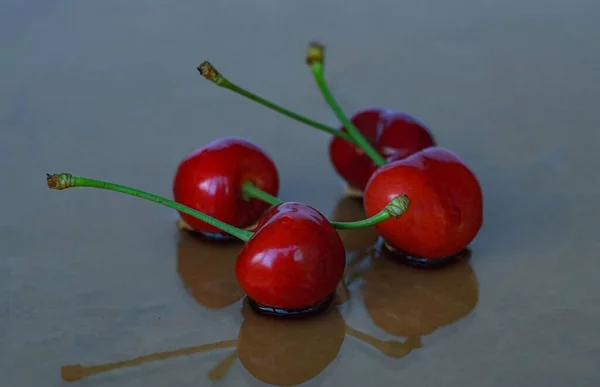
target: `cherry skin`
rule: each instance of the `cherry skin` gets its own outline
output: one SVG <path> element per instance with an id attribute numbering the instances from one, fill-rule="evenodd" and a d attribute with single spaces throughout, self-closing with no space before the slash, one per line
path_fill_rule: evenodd
<path id="1" fill-rule="evenodd" d="M 407 194 L 411 199 L 409 208 L 401 217 L 384 221 L 374 226 L 377 231 L 389 245 L 408 255 L 425 260 L 431 260 L 449 257 L 459 253 L 477 236 L 482 224 L 483 201 L 481 187 L 475 175 L 458 156 L 446 149 L 439 147 L 430 147 L 401 160 L 395 161 L 376 170 L 366 186 L 364 201 L 366 215 L 370 217 L 376 213 L 397 194 Z"/>
<path id="2" fill-rule="evenodd" d="M 251 300 L 263 306 L 291 311 L 313 307 L 332 295 L 343 276 L 345 265 L 345 253 L 341 238 L 335 229 L 319 211 L 305 204 L 290 202 L 286 202 L 273 207 L 262 216 L 257 226 L 255 233 L 246 243 L 239 254 L 236 266 L 236 275 L 241 286 Z"/>
<path id="3" fill-rule="evenodd" d="M 242 191 L 242 183 L 249 181 L 259 188 L 274 196 L 278 195 L 279 185 L 278 172 L 274 163 L 264 150 L 246 139 L 235 137 L 225 137 L 216 140 L 192 152 L 179 165 L 173 183 L 173 192 L 175 201 L 239 228 L 246 228 L 256 223 L 261 215 L 271 206 L 257 199 L 245 200 Z M 181 218 L 194 230 L 199 232 L 225 235 L 224 232 L 194 217 L 180 212 Z"/>
<path id="4" fill-rule="evenodd" d="M 430 132 L 424 125 L 408 114 L 387 109 L 371 108 L 360 111 L 351 117 L 351 121 L 363 135 L 387 161 L 399 160 L 428 147 L 435 146 L 435 142 Z M 332 137 L 329 149 L 330 159 L 336 171 L 348 184 L 357 189 L 364 191 L 367 183 L 377 166 L 364 152 L 361 148 L 339 137 Z M 340 130 L 348 132 L 343 126 Z"/>

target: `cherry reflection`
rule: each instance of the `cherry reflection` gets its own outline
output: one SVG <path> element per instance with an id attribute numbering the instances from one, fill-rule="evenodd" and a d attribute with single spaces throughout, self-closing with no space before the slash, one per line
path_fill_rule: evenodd
<path id="1" fill-rule="evenodd" d="M 404 258 L 384 249 L 377 245 L 351 263 L 349 270 L 350 281 L 362 279 L 361 291 L 365 307 L 373 322 L 384 331 L 394 336 L 406 338 L 414 343 L 420 342 L 421 337 L 429 335 L 442 327 L 449 325 L 468 315 L 475 307 L 478 301 L 478 283 L 474 272 L 469 263 L 470 253 L 467 249 L 452 262 L 440 267 L 432 268 L 421 268 L 405 263 Z"/>
<path id="2" fill-rule="evenodd" d="M 237 257 L 244 243 L 235 241 L 222 241 L 206 240 L 201 234 L 182 230 L 177 251 L 177 271 L 186 289 L 201 305 L 211 309 L 220 309 L 236 303 L 244 297 L 244 293 L 237 280 L 235 273 L 235 266 Z"/>
<path id="3" fill-rule="evenodd" d="M 341 285 L 337 289 L 334 305 L 321 315 L 308 318 L 292 319 L 277 318 L 257 314 L 251 308 L 246 297 L 241 312 L 244 318 L 237 339 L 222 341 L 141 356 L 136 358 L 99 365 L 83 365 L 79 364 L 63 366 L 61 370 L 63 379 L 67 381 L 80 380 L 96 374 L 127 367 L 137 366 L 148 362 L 218 350 L 231 349 L 221 362 L 213 366 L 208 374 L 208 378 L 214 381 L 222 378 L 238 359 L 247 372 L 259 381 L 278 386 L 294 386 L 312 379 L 325 370 L 337 356 L 346 337 L 351 336 L 390 356 L 400 357 L 409 353 L 414 348 L 407 342 L 379 340 L 347 325 L 343 317 L 343 306 L 347 303 L 349 294 L 345 286 Z"/>
<path id="4" fill-rule="evenodd" d="M 380 340 L 346 324 L 344 317 L 351 303 L 350 294 L 344 282 L 337 289 L 333 305 L 321 315 L 298 319 L 284 319 L 261 315 L 253 311 L 246 297 L 242 305 L 241 313 L 244 318 L 237 338 L 141 356 L 132 359 L 97 365 L 67 365 L 62 367 L 62 378 L 67 381 L 76 381 L 104 372 L 161 360 L 211 351 L 228 351 L 222 361 L 212 367 L 207 376 L 211 380 L 220 380 L 238 360 L 247 372 L 259 381 L 278 386 L 294 386 L 312 379 L 325 370 L 339 354 L 342 344 L 347 337 L 360 341 L 388 356 L 399 359 L 422 345 L 419 340 Z M 177 253 L 177 270 L 186 288 L 199 303 L 211 309 L 224 308 L 237 302 L 244 296 L 235 277 L 235 260 L 243 244 L 222 243 L 200 239 L 199 234 L 182 231 Z M 376 280 L 381 270 L 389 270 L 376 266 L 360 269 L 360 263 L 370 256 L 359 253 L 378 239 L 373 230 L 368 229 L 358 233 L 354 230 L 340 230 L 340 234 L 348 250 L 359 254 L 348 267 L 347 277 L 351 282 L 365 274 L 365 286 Z M 361 204 L 354 199 L 344 198 L 338 203 L 333 218 L 344 221 L 360 220 L 365 216 Z M 376 306 L 370 308 L 368 303 L 367 308 L 372 318 L 383 328 L 391 323 L 377 317 L 381 309 Z M 366 294 L 387 296 L 379 293 L 386 288 L 370 285 Z"/>

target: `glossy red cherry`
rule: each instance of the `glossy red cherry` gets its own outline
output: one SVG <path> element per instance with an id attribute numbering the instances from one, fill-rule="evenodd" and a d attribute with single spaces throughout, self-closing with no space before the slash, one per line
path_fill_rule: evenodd
<path id="1" fill-rule="evenodd" d="M 439 147 L 430 147 L 401 160 L 392 162 L 376 170 L 366 186 L 364 201 L 366 215 L 371 216 L 379 211 L 394 197 L 400 194 L 407 194 L 411 201 L 407 211 L 400 218 L 387 220 L 374 226 L 380 235 L 393 247 L 404 253 L 418 258 L 429 259 L 443 258 L 459 253 L 475 238 L 482 224 L 483 201 L 481 187 L 475 175 L 458 156 L 446 149 Z"/>
<path id="2" fill-rule="evenodd" d="M 314 306 L 333 294 L 343 275 L 345 264 L 345 252 L 340 236 L 323 214 L 311 207 L 300 203 L 286 202 L 273 207 L 260 219 L 254 235 L 247 241 L 239 255 L 236 266 L 236 275 L 241 286 L 250 299 L 261 305 L 288 310 L 297 310 Z"/>
<path id="3" fill-rule="evenodd" d="M 173 183 L 173 192 L 175 201 L 239 228 L 245 228 L 256 223 L 261 215 L 271 206 L 257 199 L 245 200 L 242 193 L 242 184 L 246 181 L 252 182 L 255 186 L 276 197 L 279 189 L 279 178 L 275 164 L 265 151 L 246 139 L 235 137 L 225 137 L 216 140 L 192 152 L 179 164 Z M 181 218 L 195 231 L 207 233 L 226 234 L 220 230 L 196 218 L 180 212 Z"/>
<path id="4" fill-rule="evenodd" d="M 387 161 L 398 160 L 406 157 L 425 148 L 435 146 L 435 141 L 427 128 L 413 117 L 405 113 L 393 111 L 388 109 L 372 108 L 357 112 L 350 120 L 363 135 Z M 337 173 L 356 189 L 363 190 L 372 174 L 378 168 L 375 164 L 361 148 L 339 137 L 332 137 L 329 150 L 330 158 Z M 347 132 L 346 128 L 342 126 L 341 131 Z"/>

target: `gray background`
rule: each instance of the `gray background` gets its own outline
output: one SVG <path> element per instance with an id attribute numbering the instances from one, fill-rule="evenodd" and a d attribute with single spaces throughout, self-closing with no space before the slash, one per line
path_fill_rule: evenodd
<path id="1" fill-rule="evenodd" d="M 598 165 L 600 81 L 599 2 L 595 0 L 482 0 L 196 1 L 27 1 L 3 0 L 0 7 L 0 173 L 3 178 L 0 226 L 0 367 L 3 387 L 61 386 L 60 366 L 75 363 L 103 363 L 205 342 L 236 338 L 241 321 L 239 303 L 215 312 L 198 305 L 183 288 L 175 269 L 174 257 L 178 239 L 171 210 L 124 195 L 93 190 L 47 191 L 44 173 L 67 172 L 121 183 L 169 196 L 176 163 L 189 151 L 221 135 L 242 135 L 260 144 L 273 156 L 281 174 L 281 198 L 304 201 L 330 215 L 341 194 L 341 184 L 328 161 L 326 135 L 292 121 L 202 79 L 194 67 L 207 58 L 234 82 L 318 120 L 335 123 L 303 61 L 306 44 L 315 38 L 328 45 L 327 79 L 347 112 L 374 105 L 406 110 L 428 123 L 440 144 L 459 153 L 479 176 L 485 193 L 485 224 L 473 245 L 473 265 L 479 284 L 479 303 L 469 316 L 426 337 L 423 348 L 400 360 L 390 359 L 352 339 L 345 340 L 336 361 L 306 385 L 503 386 L 598 386 L 600 353 L 597 219 L 600 214 Z M 225 354 L 200 354 L 98 376 L 76 383 L 87 386 L 207 386 L 206 372 Z M 387 338 L 369 319 L 358 297 L 346 321 L 366 333 Z M 262 385 L 237 362 L 218 385 Z"/>

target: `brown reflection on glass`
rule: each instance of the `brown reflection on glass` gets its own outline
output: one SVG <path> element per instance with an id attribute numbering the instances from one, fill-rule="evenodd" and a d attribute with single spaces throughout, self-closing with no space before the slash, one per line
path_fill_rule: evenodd
<path id="1" fill-rule="evenodd" d="M 83 365 L 79 364 L 63 366 L 61 369 L 61 375 L 64 381 L 77 381 L 96 374 L 113 370 L 140 365 L 148 362 L 167 359 L 177 357 L 219 349 L 231 347 L 235 347 L 237 343 L 236 339 L 190 347 L 147 355 L 137 357 L 132 359 L 98 365 Z"/>
<path id="2" fill-rule="evenodd" d="M 332 307 L 320 315 L 307 318 L 288 320 L 259 315 L 252 310 L 246 297 L 241 312 L 244 318 L 237 339 L 229 340 L 137 357 L 132 359 L 99 365 L 83 365 L 79 364 L 63 366 L 61 370 L 62 378 L 66 381 L 76 381 L 100 373 L 122 368 L 136 366 L 148 362 L 227 348 L 235 349 L 209 371 L 208 376 L 211 380 L 217 380 L 224 376 L 238 358 L 246 370 L 256 378 L 264 382 L 281 386 L 293 386 L 313 378 L 325 369 L 337 356 L 345 336 L 345 323 L 338 307 Z M 337 304 L 344 304 L 348 299 L 348 293 L 344 286 L 339 286 L 335 299 Z"/>
<path id="3" fill-rule="evenodd" d="M 244 321 L 240 329 L 238 340 L 238 356 L 245 369 L 257 379 L 266 383 L 279 386 L 293 386 L 309 380 L 316 376 L 326 368 L 336 357 L 340 349 L 345 336 L 345 322 L 338 308 L 334 307 L 319 315 L 308 318 L 292 320 L 272 318 L 261 316 L 253 312 L 246 301 L 242 310 Z"/>
<path id="4" fill-rule="evenodd" d="M 236 259 L 243 245 L 240 241 L 227 241 L 219 242 L 212 240 L 205 240 L 200 234 L 182 231 L 177 251 L 177 271 L 186 288 L 199 303 L 207 308 L 218 309 L 226 307 L 242 299 L 244 294 L 237 280 L 235 273 Z"/>
<path id="5" fill-rule="evenodd" d="M 477 299 L 477 287 L 474 275 L 466 262 L 438 271 L 427 271 L 403 265 L 381 255 L 379 247 L 373 246 L 378 237 L 372 229 L 339 230 L 347 247 L 357 252 L 348 264 L 345 279 L 336 290 L 333 305 L 321 315 L 291 320 L 260 315 L 253 311 L 246 297 L 241 311 L 244 318 L 237 339 L 228 340 L 146 355 L 127 360 L 98 365 L 66 365 L 60 370 L 64 381 L 75 381 L 100 373 L 154 361 L 231 348 L 221 361 L 212 367 L 207 376 L 211 380 L 221 379 L 238 358 L 245 369 L 258 380 L 277 386 L 294 386 L 305 382 L 317 376 L 336 358 L 347 335 L 364 343 L 393 358 L 400 358 L 421 346 L 420 337 L 467 314 L 473 307 Z M 185 286 L 200 304 L 213 309 L 224 308 L 240 300 L 244 295 L 235 276 L 235 262 L 242 246 L 241 242 L 207 240 L 202 234 L 181 230 L 177 254 L 177 270 Z M 374 322 L 389 333 L 409 338 L 405 341 L 377 339 L 347 325 L 339 308 L 351 300 L 347 284 L 364 277 L 364 303 Z M 340 221 L 353 221 L 365 218 L 360 200 L 345 197 L 339 202 L 333 217 Z"/>
<path id="6" fill-rule="evenodd" d="M 383 330 L 395 336 L 402 336 L 415 343 L 425 336 L 468 315 L 478 303 L 478 283 L 474 272 L 468 261 L 470 254 L 457 258 L 452 264 L 433 269 L 425 269 L 403 264 L 378 249 L 372 249 L 371 264 L 362 274 L 363 280 L 362 292 L 365 306 L 373 322 Z"/>
<path id="7" fill-rule="evenodd" d="M 464 249 L 456 254 L 448 256 L 432 259 L 430 259 L 413 256 L 406 254 L 392 246 L 384 240 L 383 245 L 383 249 L 386 254 L 403 263 L 422 268 L 439 268 L 446 265 L 449 265 L 455 262 L 471 255 L 470 249 Z"/>
<path id="8" fill-rule="evenodd" d="M 338 232 L 347 251 L 352 252 L 363 250 L 377 242 L 378 236 L 373 227 L 358 229 L 340 229 Z M 352 197 L 344 196 L 338 202 L 329 220 L 343 222 L 348 222 L 364 220 L 366 216 L 363 206 L 362 201 Z"/>
<path id="9" fill-rule="evenodd" d="M 66 381 L 76 381 L 100 373 L 123 368 L 135 366 L 148 362 L 228 348 L 233 348 L 220 362 L 212 367 L 207 376 L 212 381 L 222 378 L 233 364 L 239 359 L 245 369 L 258 380 L 277 386 L 294 386 L 305 382 L 317 376 L 335 359 L 347 334 L 371 346 L 392 357 L 403 357 L 412 349 L 420 347 L 420 343 L 379 340 L 349 326 L 345 322 L 339 307 L 349 300 L 349 292 L 344 284 L 340 284 L 336 292 L 335 305 L 320 315 L 301 319 L 282 319 L 259 315 L 253 311 L 246 298 L 241 311 L 244 318 L 237 339 L 223 341 L 142 356 L 127 360 L 99 365 L 66 365 L 61 368 L 62 378 Z"/>

